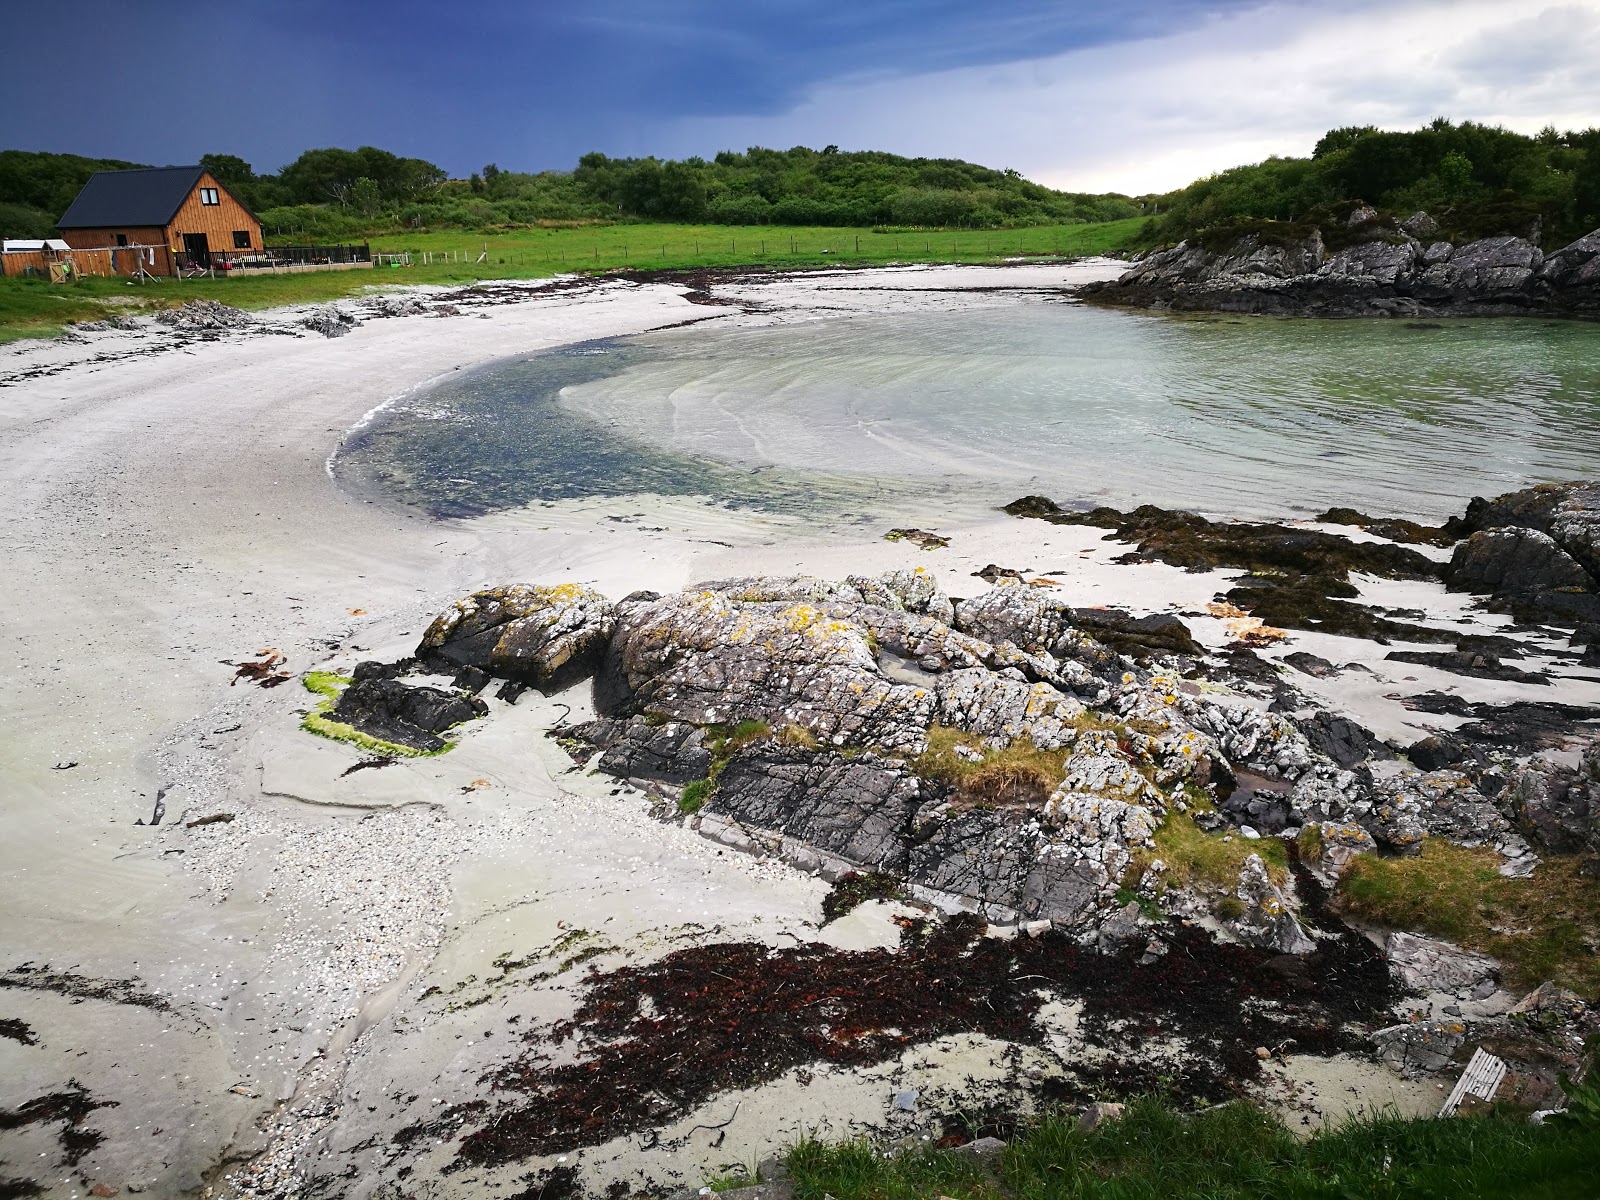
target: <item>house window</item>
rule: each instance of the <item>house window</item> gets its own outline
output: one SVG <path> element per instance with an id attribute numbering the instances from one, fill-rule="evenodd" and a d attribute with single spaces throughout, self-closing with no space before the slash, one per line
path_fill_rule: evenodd
<path id="1" fill-rule="evenodd" d="M 126 247 L 128 244 L 128 237 L 126 233 L 120 233 L 120 232 L 115 235 L 117 247 Z"/>
<path id="2" fill-rule="evenodd" d="M 233 232 L 233 244 L 235 249 L 251 249 L 251 238 L 248 231 L 243 231 L 237 230 Z"/>
<path id="3" fill-rule="evenodd" d="M 219 204 L 219 196 L 218 189 L 214 188 L 199 188 L 202 205 L 209 206 L 215 206 Z"/>

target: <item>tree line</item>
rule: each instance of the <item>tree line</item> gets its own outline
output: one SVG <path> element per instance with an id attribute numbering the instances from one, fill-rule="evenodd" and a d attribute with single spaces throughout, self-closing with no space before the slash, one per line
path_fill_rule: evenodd
<path id="1" fill-rule="evenodd" d="M 832 147 L 746 150 L 678 161 L 586 154 L 571 172 L 514 173 L 491 163 L 466 179 L 449 179 L 438 165 L 373 148 L 309 150 L 276 173 L 257 173 L 245 159 L 227 154 L 204 155 L 200 163 L 258 215 L 270 233 L 302 232 L 311 237 L 339 237 L 390 228 L 497 228 L 556 222 L 636 219 L 714 223 L 987 228 L 1112 220 L 1141 215 L 1143 209 L 1125 196 L 1064 193 L 1030 182 L 1013 170 L 997 170 L 954 159 L 911 158 L 880 152 L 843 152 Z M 0 228 L 9 236 L 46 236 L 91 173 L 143 165 L 124 161 L 19 151 L 0 151 Z"/>
<path id="2" fill-rule="evenodd" d="M 800 225 L 990 228 L 1105 221 L 1150 214 L 1139 240 L 1146 245 L 1171 242 L 1252 222 L 1274 222 L 1287 232 L 1321 224 L 1333 229 L 1358 201 L 1397 216 L 1427 209 L 1454 238 L 1538 230 L 1546 245 L 1561 244 L 1600 226 L 1600 129 L 1527 136 L 1496 127 L 1439 119 L 1418 130 L 1397 132 L 1367 126 L 1333 129 L 1319 140 L 1309 158 L 1279 157 L 1221 172 L 1164 196 L 1064 193 L 1028 181 L 1012 170 L 998 170 L 955 159 L 910 158 L 883 152 L 758 148 L 682 160 L 584 155 L 572 171 L 513 172 L 491 163 L 466 179 L 451 179 L 435 164 L 373 148 L 308 150 L 276 173 L 259 173 L 237 155 L 205 155 L 201 162 L 260 217 L 270 235 L 320 241 L 400 229 L 461 228 L 487 231 L 546 223 L 629 220 Z M 0 153 L 0 232 L 11 237 L 46 236 L 91 173 L 141 164 L 60 154 L 4 151 Z"/>
<path id="3" fill-rule="evenodd" d="M 1564 244 L 1600 226 L 1600 128 L 1560 133 L 1550 127 L 1531 137 L 1501 128 L 1440 118 L 1415 131 L 1383 131 L 1371 126 L 1337 128 L 1321 137 L 1309 158 L 1277 157 L 1224 171 L 1154 200 L 1161 213 L 1147 222 L 1142 241 L 1160 244 L 1263 220 L 1301 226 L 1335 223 L 1358 201 L 1399 217 L 1424 209 L 1455 239 L 1536 231 L 1547 246 Z"/>

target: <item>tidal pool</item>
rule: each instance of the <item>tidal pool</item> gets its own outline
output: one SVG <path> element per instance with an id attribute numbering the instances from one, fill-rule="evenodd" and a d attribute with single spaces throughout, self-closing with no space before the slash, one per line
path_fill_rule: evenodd
<path id="1" fill-rule="evenodd" d="M 1427 519 L 1459 511 L 1466 499 L 1538 482 L 1600 475 L 1600 329 L 1591 324 L 1530 319 L 1322 321 L 1132 313 L 1025 296 L 973 307 L 813 320 L 756 328 L 709 325 L 590 344 L 485 365 L 400 399 L 346 439 L 333 468 L 344 483 L 439 516 L 467 516 L 566 498 L 644 494 L 705 497 L 732 506 L 851 522 L 896 512 L 973 510 L 1037 492 L 1066 503 L 1157 504 L 1241 517 L 1308 515 L 1335 504 Z"/>

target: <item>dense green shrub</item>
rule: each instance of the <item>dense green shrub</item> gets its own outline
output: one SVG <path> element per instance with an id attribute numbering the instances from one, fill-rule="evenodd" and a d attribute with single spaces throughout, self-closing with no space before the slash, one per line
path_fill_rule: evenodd
<path id="1" fill-rule="evenodd" d="M 1160 213 L 1148 232 L 1148 242 L 1178 241 L 1203 231 L 1250 221 L 1316 223 L 1339 204 L 1360 200 L 1398 217 L 1423 208 L 1441 222 L 1447 235 L 1457 239 L 1527 231 L 1538 221 L 1546 245 L 1561 245 L 1600 225 L 1600 128 L 1561 134 L 1550 128 L 1533 137 L 1471 122 L 1456 124 L 1441 119 L 1413 132 L 1388 132 L 1365 126 L 1332 130 L 1318 142 L 1310 158 L 1274 158 L 1218 173 L 1154 201 Z"/>

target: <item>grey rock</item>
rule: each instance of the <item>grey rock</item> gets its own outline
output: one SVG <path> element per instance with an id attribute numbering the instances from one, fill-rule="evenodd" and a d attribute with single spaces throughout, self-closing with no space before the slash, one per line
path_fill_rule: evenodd
<path id="1" fill-rule="evenodd" d="M 604 751 L 598 764 L 600 770 L 621 778 L 681 785 L 707 776 L 714 759 L 706 747 L 702 731 L 694 726 L 678 722 L 653 725 L 637 717 L 627 721 L 600 719 L 574 729 L 574 735 Z"/>
<path id="2" fill-rule="evenodd" d="M 1437 233 L 1433 220 L 1420 212 L 1398 224 L 1375 218 L 1356 221 L 1357 241 L 1329 255 L 1318 231 L 1300 240 L 1286 240 L 1248 233 L 1213 248 L 1189 242 L 1141 257 L 1119 280 L 1082 289 L 1087 299 L 1145 307 L 1319 316 L 1381 316 L 1510 314 L 1534 311 L 1588 313 L 1600 310 L 1600 230 L 1545 258 L 1533 237 L 1502 236 L 1483 239 L 1457 248 L 1438 241 L 1421 245 Z"/>
<path id="3" fill-rule="evenodd" d="M 1333 255 L 1319 270 L 1318 274 L 1329 279 L 1353 281 L 1368 285 L 1392 286 L 1399 282 L 1408 281 L 1417 264 L 1420 251 L 1415 242 L 1371 241 L 1346 248 Z"/>
<path id="4" fill-rule="evenodd" d="M 1373 758 L 1392 758 L 1393 754 L 1365 727 L 1346 717 L 1322 709 L 1307 717 L 1294 719 L 1294 723 L 1304 736 L 1313 750 L 1329 758 L 1342 768 L 1348 769 L 1364 763 Z"/>
<path id="5" fill-rule="evenodd" d="M 1600 738 L 1588 744 L 1578 769 L 1558 767 L 1542 762 L 1531 763 L 1513 776 L 1507 788 L 1507 797 L 1518 825 L 1535 841 L 1554 853 L 1567 854 L 1600 848 Z"/>
<path id="6" fill-rule="evenodd" d="M 438 735 L 463 722 L 483 716 L 488 709 L 482 700 L 456 692 L 430 687 L 409 685 L 392 678 L 371 677 L 354 681 L 341 692 L 331 711 L 331 717 L 373 737 L 430 753 L 442 750 L 447 742 Z"/>
<path id="7" fill-rule="evenodd" d="M 918 835 L 919 814 L 933 810 L 945 796 L 938 788 L 914 775 L 902 764 L 870 755 L 847 759 L 833 752 L 813 753 L 801 748 L 758 742 L 736 751 L 720 774 L 709 808 L 720 815 L 815 847 L 867 869 L 906 875 L 911 864 L 907 855 Z"/>
<path id="8" fill-rule="evenodd" d="M 613 605 L 602 595 L 579 585 L 540 586 L 517 584 L 481 591 L 455 602 L 430 624 L 417 649 L 419 660 L 441 660 L 454 666 L 474 666 L 496 677 L 513 680 L 552 693 L 592 673 L 601 660 L 613 629 Z"/>
<path id="9" fill-rule="evenodd" d="M 1141 935 L 1141 910 L 1137 901 L 1130 901 L 1100 925 L 1097 937 L 1097 948 L 1102 953 L 1113 953 L 1125 943 Z"/>
<path id="10" fill-rule="evenodd" d="M 299 324 L 305 328 L 329 338 L 342 337 L 361 323 L 352 315 L 333 305 L 326 305 L 315 309 L 300 319 Z"/>
<path id="11" fill-rule="evenodd" d="M 1449 943 L 1404 932 L 1392 932 L 1386 939 L 1385 952 L 1392 973 L 1401 984 L 1412 991 L 1422 993 L 1443 992 L 1460 1000 L 1480 1001 L 1493 994 L 1498 985 L 1499 964 L 1490 957 L 1462 949 Z"/>
<path id="12" fill-rule="evenodd" d="M 254 324 L 254 317 L 239 309 L 214 300 L 198 299 L 157 313 L 154 318 L 157 323 L 179 331 L 202 331 L 244 328 Z"/>
<path id="13" fill-rule="evenodd" d="M 1417 854 L 1423 839 L 1433 835 L 1467 847 L 1492 847 L 1509 859 L 1527 855 L 1528 845 L 1511 827 L 1509 821 L 1479 792 L 1466 774 L 1448 769 L 1423 773 L 1411 771 L 1374 783 L 1371 812 L 1361 821 L 1379 844 L 1401 854 Z"/>
<path id="14" fill-rule="evenodd" d="M 1315 941 L 1308 936 L 1277 887 L 1272 885 L 1261 857 L 1252 853 L 1242 867 L 1235 895 L 1244 904 L 1244 914 L 1228 923 L 1230 929 L 1241 941 L 1287 954 L 1305 954 L 1316 949 Z"/>
<path id="15" fill-rule="evenodd" d="M 1593 580 L 1600 581 L 1600 483 L 1569 484 L 1553 511 L 1550 528 L 1551 536 L 1559 546 L 1590 574 Z"/>
<path id="16" fill-rule="evenodd" d="M 1530 528 L 1510 527 L 1477 532 L 1456 547 L 1447 572 L 1448 586 L 1453 590 L 1500 595 L 1566 588 L 1593 591 L 1596 583 L 1586 570 L 1548 534 Z M 1572 523 L 1575 529 L 1583 518 L 1574 516 Z M 1600 520 L 1600 509 L 1594 515 Z"/>
<path id="17" fill-rule="evenodd" d="M 1414 1022 L 1387 1027 L 1374 1032 L 1371 1036 L 1380 1059 L 1393 1070 L 1409 1078 L 1440 1071 L 1448 1067 L 1466 1039 L 1466 1026 L 1460 1021 Z"/>
<path id="18" fill-rule="evenodd" d="M 1007 1143 L 1000 1139 L 986 1136 L 953 1148 L 952 1153 L 986 1162 L 994 1161 L 1006 1149 Z"/>
<path id="19" fill-rule="evenodd" d="M 705 589 L 619 604 L 616 627 L 596 688 L 596 705 L 604 715 L 643 713 L 700 725 L 762 721 L 777 732 L 795 726 L 828 745 L 871 745 L 915 754 L 925 748 L 927 729 L 937 713 L 937 698 L 928 687 L 890 681 L 877 666 L 866 623 L 845 619 L 836 608 L 826 611 L 813 599 L 792 599 L 781 589 L 765 585 L 725 591 Z"/>
<path id="20" fill-rule="evenodd" d="M 1125 1104 L 1113 1102 L 1094 1102 L 1086 1108 L 1079 1118 L 1078 1124 L 1081 1131 L 1088 1132 L 1105 1123 L 1121 1119 L 1125 1111 Z"/>
<path id="21" fill-rule="evenodd" d="M 1426 212 L 1419 210 L 1399 223 L 1399 228 L 1408 235 L 1421 241 L 1434 237 L 1438 233 L 1439 227 L 1437 221 Z"/>
<path id="22" fill-rule="evenodd" d="M 1320 822 L 1317 827 L 1321 849 L 1316 859 L 1308 864 L 1314 875 L 1327 887 L 1334 886 L 1352 861 L 1359 855 L 1377 851 L 1376 842 L 1368 832 L 1359 825 L 1352 822 Z"/>
<path id="23" fill-rule="evenodd" d="M 893 1107 L 898 1110 L 908 1112 L 915 1111 L 920 1094 L 917 1089 L 903 1089 L 895 1094 L 893 1098 Z"/>

